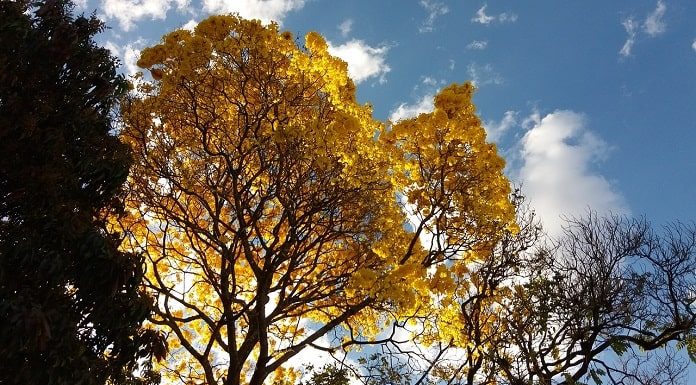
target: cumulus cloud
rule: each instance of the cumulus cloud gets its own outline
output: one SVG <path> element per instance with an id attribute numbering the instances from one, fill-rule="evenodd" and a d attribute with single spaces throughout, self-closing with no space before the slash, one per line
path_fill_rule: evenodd
<path id="1" fill-rule="evenodd" d="M 393 122 L 397 122 L 401 120 L 411 118 L 417 116 L 422 113 L 427 113 L 434 110 L 434 94 L 427 94 L 413 104 L 402 103 L 390 113 L 389 120 Z"/>
<path id="2" fill-rule="evenodd" d="M 495 71 L 491 64 L 479 65 L 475 63 L 471 63 L 467 68 L 467 73 L 471 81 L 475 86 L 479 87 L 490 84 L 497 85 L 503 84 L 504 80 L 500 74 Z"/>
<path id="3" fill-rule="evenodd" d="M 347 19 L 338 25 L 338 29 L 340 30 L 341 34 L 343 37 L 347 37 L 350 33 L 352 31 L 353 21 L 352 19 Z"/>
<path id="4" fill-rule="evenodd" d="M 397 122 L 401 120 L 415 117 L 422 113 L 428 113 L 434 111 L 434 97 L 440 87 L 446 83 L 444 79 L 439 80 L 430 76 L 422 76 L 420 84 L 416 84 L 413 88 L 414 93 L 416 93 L 423 95 L 421 97 L 411 104 L 407 103 L 402 103 L 392 110 L 389 116 L 389 120 L 393 122 Z"/>
<path id="5" fill-rule="evenodd" d="M 127 31 L 131 29 L 137 21 L 145 18 L 156 19 L 165 19 L 167 13 L 172 7 L 172 5 L 176 5 L 177 9 L 183 11 L 189 6 L 190 0 L 102 0 L 102 6 L 101 8 L 104 13 L 105 18 L 117 20 L 121 29 Z"/>
<path id="6" fill-rule="evenodd" d="M 339 57 L 348 63 L 348 71 L 350 76 L 356 83 L 360 83 L 372 77 L 378 77 L 380 83 L 386 82 L 386 75 L 391 69 L 386 60 L 386 56 L 390 47 L 384 46 L 373 47 L 361 40 L 353 39 L 341 45 L 334 45 L 330 42 L 327 42 L 329 51 L 332 55 Z"/>
<path id="7" fill-rule="evenodd" d="M 197 20 L 191 19 L 182 26 L 181 28 L 186 30 L 193 31 L 198 24 Z"/>
<path id="8" fill-rule="evenodd" d="M 600 213 L 629 213 L 624 198 L 612 183 L 594 170 L 592 166 L 607 158 L 610 148 L 604 141 L 587 129 L 587 122 L 584 115 L 568 110 L 561 110 L 549 114 L 542 118 L 537 113 L 526 120 L 531 126 L 520 142 L 521 167 L 513 173 L 516 180 L 523 185 L 523 189 L 549 234 L 559 234 L 563 223 L 562 216 L 579 216 L 585 214 L 589 208 Z"/>
<path id="9" fill-rule="evenodd" d="M 166 18 L 168 12 L 174 7 L 181 12 L 195 13 L 190 7 L 191 0 L 102 0 L 102 10 L 106 18 L 116 19 L 121 29 L 128 31 L 141 19 L 149 18 L 153 20 Z M 248 19 L 258 19 L 265 23 L 273 21 L 281 23 L 287 13 L 303 8 L 306 0 L 202 0 L 201 4 L 204 11 L 213 14 L 220 14 L 237 13 L 241 16 Z"/>
<path id="10" fill-rule="evenodd" d="M 696 40 L 695 38 L 691 45 L 692 48 L 695 52 L 696 50 Z"/>
<path id="11" fill-rule="evenodd" d="M 450 11 L 444 3 L 430 0 L 420 0 L 420 5 L 429 13 L 426 19 L 419 28 L 419 32 L 423 33 L 428 32 L 433 32 L 435 23 L 438 17 L 446 14 Z"/>
<path id="12" fill-rule="evenodd" d="M 666 24 L 663 20 L 664 15 L 666 10 L 666 5 L 662 0 L 658 0 L 656 8 L 653 12 L 648 15 L 643 25 L 644 31 L 650 36 L 656 36 L 660 34 L 665 32 L 666 28 Z"/>
<path id="13" fill-rule="evenodd" d="M 518 18 L 517 14 L 504 12 L 497 15 L 490 15 L 486 14 L 487 4 L 484 4 L 476 13 L 474 17 L 470 20 L 475 23 L 479 23 L 484 25 L 488 25 L 494 22 L 505 23 L 511 23 L 516 22 Z"/>
<path id="14" fill-rule="evenodd" d="M 202 0 L 204 11 L 217 14 L 224 13 L 237 13 L 241 16 L 248 19 L 258 19 L 265 23 L 273 21 L 281 23 L 285 17 L 287 13 L 298 10 L 304 7 L 306 0 Z"/>
<path id="15" fill-rule="evenodd" d="M 114 43 L 111 41 L 107 41 L 107 42 L 103 44 L 103 47 L 109 50 L 113 56 L 119 57 L 120 52 L 120 48 Z"/>
<path id="16" fill-rule="evenodd" d="M 491 120 L 484 122 L 484 127 L 486 131 L 488 140 L 494 142 L 499 140 L 510 128 L 515 127 L 518 123 L 518 112 L 510 110 L 507 110 L 499 121 Z"/>
<path id="17" fill-rule="evenodd" d="M 484 41 L 474 40 L 466 46 L 467 49 L 474 50 L 483 50 L 487 48 L 488 41 Z"/>
<path id="18" fill-rule="evenodd" d="M 120 46 L 108 40 L 104 45 L 104 47 L 110 50 L 114 56 L 118 57 L 125 70 L 126 74 L 131 76 L 134 75 L 141 70 L 136 63 L 140 56 L 141 49 L 145 46 L 145 40 L 139 39 L 121 46 Z"/>
<path id="19" fill-rule="evenodd" d="M 645 19 L 642 23 L 631 17 L 627 18 L 622 21 L 622 24 L 627 34 L 626 40 L 619 52 L 619 56 L 626 57 L 631 56 L 633 47 L 636 42 L 641 35 L 645 35 L 650 38 L 652 38 L 662 34 L 666 31 L 667 24 L 663 19 L 667 8 L 665 4 L 662 0 L 658 0 L 655 8 Z"/>

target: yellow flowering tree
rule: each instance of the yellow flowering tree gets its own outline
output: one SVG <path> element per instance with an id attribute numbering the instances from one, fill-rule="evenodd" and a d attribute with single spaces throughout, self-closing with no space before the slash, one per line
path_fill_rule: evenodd
<path id="1" fill-rule="evenodd" d="M 266 381 L 293 382 L 294 371 L 285 364 L 305 347 L 326 344 L 325 335 L 336 335 L 324 349 L 346 348 L 371 341 L 392 322 L 417 321 L 422 329 L 414 338 L 424 345 L 443 341 L 464 346 L 468 343 L 460 332 L 461 301 L 478 283 L 467 279 L 467 266 L 490 253 L 503 236 L 516 231 L 509 184 L 502 172 L 504 165 L 493 144 L 488 144 L 471 100 L 473 88 L 470 84 L 448 86 L 435 98 L 435 111 L 394 125 L 374 120 L 370 106 L 357 103 L 346 63 L 330 55 L 322 36 L 310 32 L 301 48 L 288 32 L 233 16 L 215 16 L 202 21 L 193 31 L 177 30 L 165 36 L 160 44 L 144 50 L 138 64 L 150 71 L 153 81 L 140 80 L 135 95 L 122 106 L 122 137 L 133 149 L 134 157 L 125 216 L 113 223 L 127 236 L 123 247 L 145 254 L 148 266 L 147 287 L 157 299 L 153 322 L 167 333 L 171 353 L 161 369 L 168 382 L 219 384 L 260 384 Z"/>

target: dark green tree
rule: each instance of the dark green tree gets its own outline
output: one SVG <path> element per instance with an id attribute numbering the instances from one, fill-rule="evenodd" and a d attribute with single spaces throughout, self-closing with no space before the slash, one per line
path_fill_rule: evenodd
<path id="1" fill-rule="evenodd" d="M 105 27 L 96 17 L 72 17 L 72 4 L 67 0 L 50 0 L 39 2 L 19 1 L 0 1 L 0 384 L 89 384 L 150 382 L 158 380 L 145 364 L 154 356 L 163 356 L 165 348 L 157 334 L 141 327 L 151 308 L 151 300 L 138 288 L 144 271 L 140 256 L 118 252 L 119 238 L 105 230 L 106 214 L 118 212 L 120 188 L 127 175 L 130 163 L 129 151 L 114 135 L 113 108 L 128 87 L 124 78 L 116 73 L 116 63 L 109 51 L 94 44 L 93 37 Z M 138 369 L 143 378 L 131 374 Z"/>

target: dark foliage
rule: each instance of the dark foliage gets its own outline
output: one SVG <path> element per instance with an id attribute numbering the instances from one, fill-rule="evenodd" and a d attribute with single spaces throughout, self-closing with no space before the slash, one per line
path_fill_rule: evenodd
<path id="1" fill-rule="evenodd" d="M 511 384 L 526 384 L 533 381 L 543 384 L 579 384 L 583 382 L 601 384 L 626 385 L 674 384 L 683 383 L 688 363 L 675 349 L 685 348 L 693 358 L 693 343 L 696 332 L 696 226 L 676 223 L 658 232 L 646 221 L 615 216 L 603 217 L 590 213 L 586 218 L 568 220 L 563 236 L 557 241 L 538 249 L 536 266 L 531 273 L 524 291 L 517 295 L 508 308 L 510 322 L 506 338 L 517 355 L 497 356 L 498 370 L 504 372 Z"/>
<path id="2" fill-rule="evenodd" d="M 118 239 L 105 230 L 105 216 L 118 210 L 119 192 L 128 172 L 130 157 L 127 149 L 113 134 L 112 111 L 127 85 L 123 77 L 116 73 L 114 59 L 107 50 L 97 47 L 91 38 L 104 27 L 95 17 L 73 17 L 68 0 L 49 0 L 44 2 L 0 1 L 0 384 L 87 384 L 152 382 L 157 378 L 145 368 L 146 378 L 134 378 L 132 374 L 138 363 L 163 354 L 164 347 L 158 335 L 141 327 L 151 308 L 150 300 L 138 289 L 143 272 L 141 257 L 117 251 Z"/>
<path id="3" fill-rule="evenodd" d="M 307 367 L 311 372 L 311 378 L 306 382 L 302 382 L 301 385 L 350 385 L 350 378 L 348 369 L 334 364 L 326 365 L 316 371 L 312 366 Z"/>

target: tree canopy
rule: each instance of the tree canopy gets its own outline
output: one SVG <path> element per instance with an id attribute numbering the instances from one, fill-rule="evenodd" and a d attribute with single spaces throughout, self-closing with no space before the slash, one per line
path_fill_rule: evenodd
<path id="1" fill-rule="evenodd" d="M 693 354 L 695 315 L 692 291 L 696 270 L 696 229 L 680 225 L 659 236 L 644 221 L 594 216 L 570 221 L 563 239 L 546 239 L 519 192 L 513 191 L 503 173 L 504 163 L 487 139 L 472 102 L 474 88 L 470 83 L 445 87 L 434 99 L 434 111 L 401 121 L 381 123 L 373 118 L 370 105 L 358 103 L 345 63 L 329 54 L 326 41 L 317 33 L 308 33 L 303 46 L 275 24 L 266 25 L 234 16 L 212 16 L 190 30 L 172 31 L 158 44 L 143 51 L 138 64 L 150 74 L 136 79 L 137 87 L 122 107 L 122 137 L 134 151 L 134 163 L 128 180 L 125 215 L 111 218 L 111 228 L 125 234 L 124 249 L 147 256 L 146 287 L 157 299 L 150 321 L 167 334 L 171 352 L 160 368 L 169 382 L 218 384 L 291 384 L 300 381 L 290 359 L 309 346 L 330 354 L 381 343 L 383 355 L 373 355 L 351 374 L 369 384 L 385 381 L 421 384 L 577 384 L 581 381 L 646 384 L 657 379 L 674 381 L 683 370 L 672 355 L 648 372 L 638 349 L 648 352 L 686 346 Z M 308 379 L 310 383 L 345 383 L 350 377 L 344 366 L 328 366 Z M 611 349 L 617 360 L 605 359 Z"/>
<path id="2" fill-rule="evenodd" d="M 112 110 L 127 86 L 108 51 L 97 46 L 91 38 L 104 27 L 95 17 L 72 17 L 70 2 L 61 0 L 50 0 L 44 2 L 6 1 L 0 4 L 0 153 L 0 266 L 0 384 L 93 384 L 137 382 L 133 374 L 139 360 L 165 353 L 156 333 L 140 327 L 151 308 L 151 299 L 142 291 L 143 263 L 141 256 L 118 251 L 119 241 L 105 230 L 105 216 L 118 210 L 120 189 L 126 178 L 131 160 L 128 149 L 113 133 Z"/>
<path id="3" fill-rule="evenodd" d="M 425 345 L 446 340 L 464 344 L 459 331 L 460 305 L 457 298 L 478 284 L 469 278 L 468 265 L 488 254 L 503 236 L 517 231 L 509 184 L 503 173 L 504 162 L 488 142 L 471 100 L 474 88 L 469 84 L 447 86 L 435 98 L 435 111 L 393 125 L 375 121 L 370 106 L 356 102 L 354 83 L 348 77 L 346 63 L 328 54 L 326 41 L 316 33 L 308 33 L 303 47 L 298 47 L 291 33 L 233 16 L 213 16 L 201 22 L 193 31 L 177 30 L 163 37 L 161 44 L 143 50 L 138 65 L 149 70 L 153 80 L 140 79 L 136 94 L 123 107 L 123 139 L 133 148 L 135 160 L 128 183 L 127 216 L 112 224 L 127 234 L 128 250 L 145 253 L 148 262 L 147 287 L 157 298 L 153 321 L 169 334 L 170 354 L 162 374 L 172 381 L 218 384 L 261 384 L 267 378 L 292 383 L 294 371 L 287 367 L 287 361 L 308 345 L 329 351 L 373 342 L 385 328 L 411 321 L 425 326 L 413 337 Z"/>

